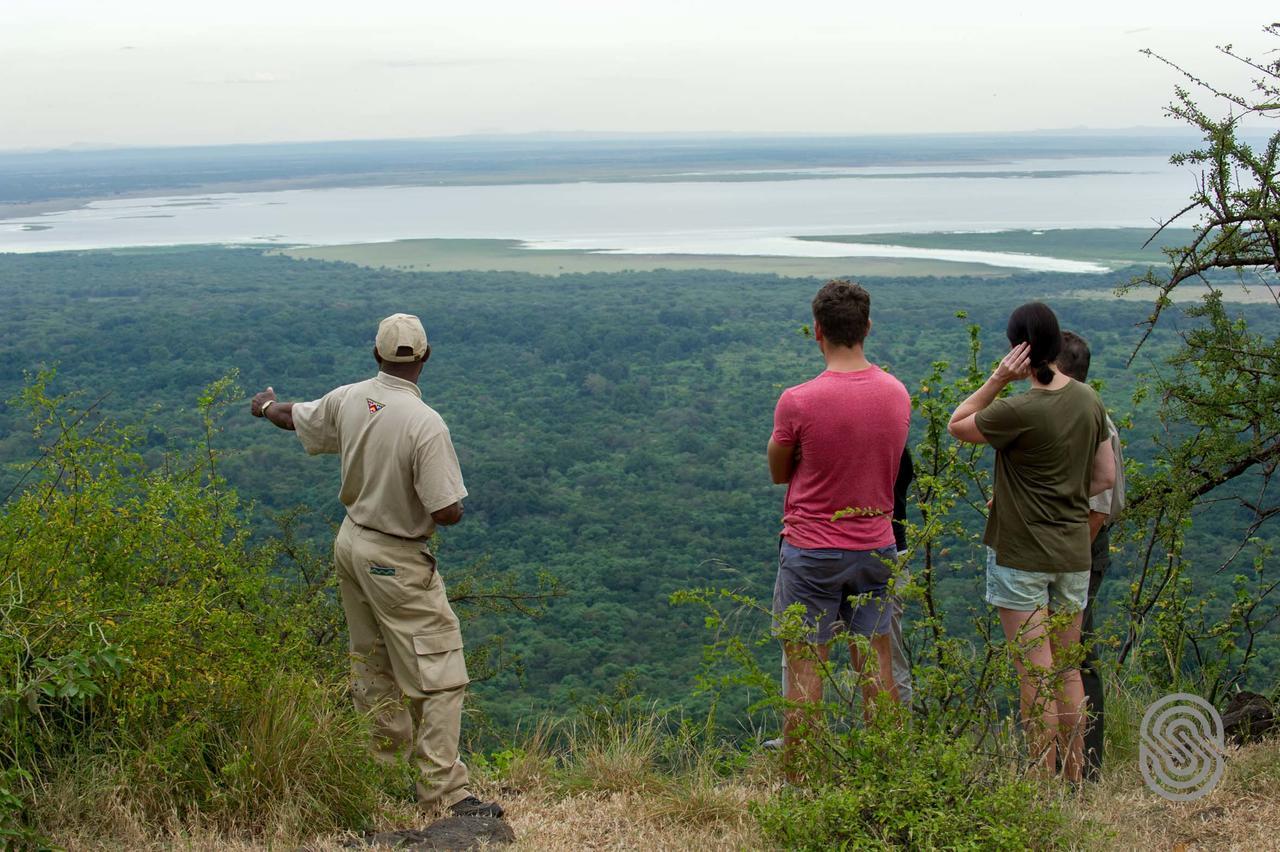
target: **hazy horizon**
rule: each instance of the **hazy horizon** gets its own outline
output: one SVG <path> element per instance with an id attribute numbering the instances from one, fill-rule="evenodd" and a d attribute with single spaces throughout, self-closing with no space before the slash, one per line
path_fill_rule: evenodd
<path id="1" fill-rule="evenodd" d="M 1023 136 L 1178 137 L 1199 138 L 1199 134 L 1186 126 L 1173 125 L 1166 127 L 1142 126 L 1101 128 L 1084 126 L 997 131 L 980 130 L 964 131 L 876 132 L 856 133 L 799 130 L 764 132 L 707 129 L 703 130 L 627 130 L 605 131 L 589 129 L 460 133 L 410 137 L 388 137 L 376 136 L 343 138 L 251 139 L 236 142 L 155 144 L 151 143 L 99 143 L 85 142 L 54 146 L 0 147 L 0 155 L 20 154 L 85 153 L 157 149 L 217 148 L 398 143 L 421 143 L 476 140 L 481 141 L 523 140 L 536 141 L 641 141 L 647 139 L 686 139 L 702 141 L 776 139 L 789 140 L 826 139 L 830 140 L 923 137 L 1012 137 Z"/>
<path id="2" fill-rule="evenodd" d="M 1249 86 L 1249 69 L 1216 54 L 1214 44 L 1232 43 L 1245 52 L 1261 52 L 1263 21 L 1235 8 L 1217 10 L 1210 20 L 1187 2 L 1077 3 L 1070 20 L 1005 0 L 969 10 L 930 0 L 909 10 L 856 9 L 828 0 L 778 8 L 757 2 L 691 4 L 660 0 L 636 12 L 567 0 L 547 0 L 534 6 L 503 0 L 442 9 L 400 0 L 319 3 L 226 1 L 215 11 L 152 0 L 120 0 L 107 15 L 91 0 L 10 0 L 0 14 L 0 74 L 21 84 L 0 88 L 0 110 L 23 117 L 0 130 L 0 149 L 18 151 L 284 143 L 542 134 L 881 135 L 1171 127 L 1161 112 L 1181 79 L 1175 70 L 1138 52 L 1149 47 L 1229 89 Z"/>

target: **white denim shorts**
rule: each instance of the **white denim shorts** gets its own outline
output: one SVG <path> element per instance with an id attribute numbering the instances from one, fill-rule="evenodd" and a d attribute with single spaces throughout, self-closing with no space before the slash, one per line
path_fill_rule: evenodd
<path id="1" fill-rule="evenodd" d="M 1054 612 L 1081 612 L 1087 605 L 1090 574 L 1089 570 L 1070 572 L 1042 572 L 1022 570 L 998 565 L 994 549 L 988 548 L 986 574 L 986 601 L 992 605 L 1016 611 L 1034 611 L 1045 607 Z"/>

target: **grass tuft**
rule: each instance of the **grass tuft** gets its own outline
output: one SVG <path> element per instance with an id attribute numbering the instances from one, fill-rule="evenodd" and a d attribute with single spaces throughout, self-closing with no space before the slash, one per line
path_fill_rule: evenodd
<path id="1" fill-rule="evenodd" d="M 244 702 L 241 714 L 198 720 L 139 741 L 87 742 L 46 780 L 37 799 L 38 823 L 54 830 L 74 825 L 75 831 L 134 842 L 162 836 L 205 832 L 260 837 L 286 842 L 324 832 L 363 826 L 378 812 L 388 773 L 369 756 L 367 722 L 352 710 L 343 691 L 281 673 L 254 702 Z"/>
<path id="2" fill-rule="evenodd" d="M 631 792 L 653 792 L 662 788 L 666 782 L 658 771 L 658 759 L 663 739 L 664 718 L 656 713 L 628 713 L 618 715 L 611 714 L 569 724 L 565 738 L 566 742 L 561 763 L 560 780 L 566 791 L 572 793 L 587 791 L 598 793 Z"/>

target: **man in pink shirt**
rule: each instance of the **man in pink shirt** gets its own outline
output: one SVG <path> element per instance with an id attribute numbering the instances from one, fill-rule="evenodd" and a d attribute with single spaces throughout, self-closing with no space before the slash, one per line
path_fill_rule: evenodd
<path id="1" fill-rule="evenodd" d="M 911 398 L 902 383 L 867 360 L 862 347 L 871 326 L 869 293 L 856 283 L 839 280 L 826 283 L 813 299 L 814 335 L 828 367 L 818 377 L 784 391 L 776 406 L 774 428 L 767 450 L 772 482 L 788 484 L 773 608 L 776 615 L 795 603 L 803 604 L 818 657 L 826 661 L 830 642 L 839 635 L 869 637 L 878 664 L 863 690 L 867 706 L 882 692 L 898 699 L 892 676 L 890 631 L 894 608 L 888 590 L 897 549 L 891 523 L 895 481 L 908 433 Z M 787 699 L 801 704 L 821 701 L 822 683 L 813 654 L 807 643 L 785 643 L 788 670 Z M 784 721 L 784 737 L 789 745 L 804 714 L 793 710 Z M 867 663 L 851 641 L 853 667 L 861 671 Z"/>

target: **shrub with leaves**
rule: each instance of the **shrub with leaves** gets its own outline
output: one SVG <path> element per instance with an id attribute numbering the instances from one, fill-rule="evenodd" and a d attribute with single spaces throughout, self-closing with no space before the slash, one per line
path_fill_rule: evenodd
<path id="1" fill-rule="evenodd" d="M 1159 690 L 1197 692 L 1212 702 L 1241 687 L 1277 692 L 1274 670 L 1280 655 L 1275 638 L 1280 620 L 1280 585 L 1267 563 L 1273 562 L 1275 520 L 1280 514 L 1275 485 L 1280 465 L 1280 250 L 1280 67 L 1274 46 L 1280 38 L 1280 25 L 1270 24 L 1261 31 L 1272 47 L 1256 58 L 1228 44 L 1217 50 L 1253 73 L 1252 86 L 1242 93 L 1226 89 L 1149 50 L 1144 52 L 1171 67 L 1183 79 L 1165 113 L 1201 133 L 1202 144 L 1170 160 L 1189 171 L 1195 186 L 1186 206 L 1164 219 L 1152 240 L 1159 239 L 1167 226 L 1186 223 L 1194 227 L 1188 244 L 1164 248 L 1168 263 L 1130 281 L 1123 289 L 1142 289 L 1152 297 L 1152 308 L 1130 360 L 1136 358 L 1151 335 L 1166 328 L 1176 333 L 1179 347 L 1141 390 L 1158 398 L 1161 423 L 1154 464 L 1134 471 L 1122 539 L 1133 542 L 1139 562 L 1126 605 L 1127 632 L 1118 657 Z M 1215 548 L 1190 547 L 1193 518 L 1215 508 Z M 1254 290 L 1269 297 L 1246 309 L 1228 304 L 1222 293 L 1232 287 Z M 1193 288 L 1201 300 L 1180 310 L 1174 302 Z M 1223 577 L 1230 577 L 1231 593 L 1223 593 Z"/>
<path id="2" fill-rule="evenodd" d="M 997 762 L 981 757 L 966 740 L 950 739 L 944 732 L 921 730 L 884 715 L 871 725 L 842 739 L 848 747 L 839 761 L 827 763 L 828 775 L 809 788 L 790 788 L 752 809 L 766 835 L 783 848 L 802 850 L 856 849 L 867 848 L 926 850 L 935 849 L 1010 850 L 1059 848 L 1064 845 L 1065 818 L 1055 803 L 1030 781 L 1018 777 Z"/>
<path id="3" fill-rule="evenodd" d="M 204 444 L 151 470 L 134 450 L 137 433 L 96 418 L 93 404 L 77 410 L 74 399 L 51 394 L 52 374 L 41 374 L 15 402 L 31 411 L 40 451 L 0 510 L 0 759 L 0 817 L 12 837 L 73 818 L 87 822 L 110 818 L 124 789 L 130 819 L 160 821 L 197 813 L 204 824 L 251 829 L 285 817 L 311 829 L 358 824 L 371 813 L 383 777 L 366 753 L 364 723 L 345 698 L 343 654 L 317 647 L 336 638 L 313 627 L 332 618 L 333 599 L 276 571 L 280 548 L 252 546 L 237 498 L 217 474 L 213 419 L 220 404 L 239 395 L 230 377 L 213 384 L 199 399 L 199 414 L 207 428 Z"/>

